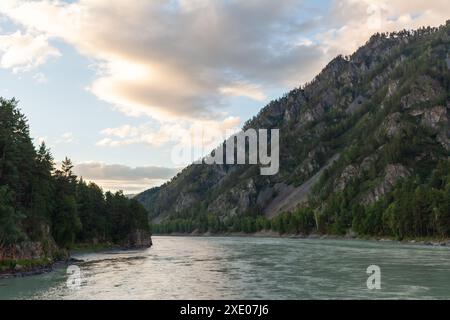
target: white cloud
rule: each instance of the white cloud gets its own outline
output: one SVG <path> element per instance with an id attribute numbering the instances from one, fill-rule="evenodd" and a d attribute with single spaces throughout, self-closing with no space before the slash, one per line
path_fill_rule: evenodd
<path id="1" fill-rule="evenodd" d="M 34 74 L 33 78 L 36 83 L 41 84 L 45 83 L 47 82 L 47 78 L 45 74 L 41 72 L 37 72 L 39 73 Z"/>
<path id="2" fill-rule="evenodd" d="M 72 132 L 65 132 L 67 133 L 63 133 L 55 142 L 56 144 L 67 143 L 71 143 L 75 141 L 74 136 Z"/>
<path id="3" fill-rule="evenodd" d="M 260 86 L 250 84 L 246 83 L 239 83 L 239 82 L 229 86 L 223 87 L 219 89 L 222 94 L 233 96 L 242 97 L 247 97 L 259 101 L 263 101 L 267 99 L 266 95 Z"/>
<path id="4" fill-rule="evenodd" d="M 43 64 L 50 58 L 60 56 L 59 50 L 49 45 L 47 36 L 41 34 L 35 36 L 31 34 L 24 34 L 20 31 L 6 35 L 0 35 L 0 67 L 6 69 L 10 69 L 15 73 L 31 70 Z"/>
<path id="5" fill-rule="evenodd" d="M 120 138 L 125 138 L 131 136 L 137 136 L 139 133 L 139 129 L 130 125 L 123 125 L 123 126 L 115 128 L 108 128 L 103 130 L 102 133 L 109 136 L 114 136 Z"/>
<path id="6" fill-rule="evenodd" d="M 228 117 L 221 121 L 210 120 L 192 121 L 164 122 L 160 124 L 158 129 L 154 129 L 154 124 L 150 123 L 138 126 L 124 125 L 119 127 L 103 129 L 101 133 L 106 137 L 98 141 L 95 145 L 106 147 L 117 147 L 125 145 L 140 144 L 145 144 L 153 146 L 161 146 L 168 143 L 184 145 L 191 145 L 195 146 L 212 145 L 220 143 L 219 136 L 225 136 L 226 133 L 238 131 L 241 124 L 240 118 L 236 117 Z M 199 132 L 202 132 L 199 138 Z"/>
<path id="7" fill-rule="evenodd" d="M 423 26 L 438 26 L 444 23 L 450 16 L 450 8 L 448 0 L 433 0 L 429 1 L 413 0 L 406 1 L 400 0 L 365 0 L 361 1 L 353 0 L 335 0 L 329 19 L 331 25 L 329 30 L 317 36 L 318 40 L 329 55 L 346 54 L 351 54 L 368 40 L 370 36 L 377 32 L 389 32 L 398 31 L 404 29 L 416 29 Z"/>

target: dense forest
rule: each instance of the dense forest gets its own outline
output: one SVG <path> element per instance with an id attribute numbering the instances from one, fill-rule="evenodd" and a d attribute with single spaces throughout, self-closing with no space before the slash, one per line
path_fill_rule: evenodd
<path id="1" fill-rule="evenodd" d="M 32 142 L 26 117 L 19 111 L 17 101 L 0 98 L 0 253 L 0 257 L 7 255 L 8 247 L 27 242 L 35 242 L 43 244 L 44 250 L 51 255 L 53 248 L 70 248 L 79 243 L 98 243 L 127 244 L 133 241 L 133 234 L 139 232 L 148 235 L 150 231 L 147 212 L 137 201 L 128 199 L 121 192 L 113 193 L 109 192 L 103 193 L 102 189 L 93 183 L 88 183 L 74 175 L 72 161 L 66 158 L 59 169 L 55 169 L 55 163 L 51 152 L 43 142 L 36 150 Z"/>
<path id="2" fill-rule="evenodd" d="M 417 176 L 403 180 L 389 195 L 369 206 L 365 206 L 355 200 L 354 189 L 350 188 L 346 192 L 336 193 L 320 215 L 311 206 L 303 206 L 292 212 L 283 213 L 272 219 L 257 214 L 229 217 L 222 219 L 211 214 L 192 219 L 172 219 L 153 226 L 154 232 L 166 234 L 199 232 L 224 233 L 237 232 L 252 233 L 271 230 L 283 234 L 301 234 L 306 235 L 312 233 L 344 235 L 350 227 L 356 234 L 374 236 L 390 236 L 396 239 L 431 237 L 450 238 L 450 161 L 444 161 L 439 163 L 437 168 L 432 172 L 431 176 L 424 179 Z"/>
<path id="3" fill-rule="evenodd" d="M 336 57 L 310 82 L 271 102 L 245 124 L 244 128 L 280 128 L 280 173 L 271 177 L 260 177 L 257 166 L 190 166 L 171 181 L 160 187 L 149 190 L 136 197 L 145 205 L 156 224 L 153 228 L 155 233 L 190 232 L 250 232 L 270 230 L 285 234 L 327 234 L 393 237 L 399 239 L 425 237 L 450 238 L 450 20 L 444 25 L 434 29 L 429 27 L 390 33 L 376 34 L 352 55 Z"/>

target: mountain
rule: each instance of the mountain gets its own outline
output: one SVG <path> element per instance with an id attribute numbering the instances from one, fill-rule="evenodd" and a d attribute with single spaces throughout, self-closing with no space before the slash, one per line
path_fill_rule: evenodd
<path id="1" fill-rule="evenodd" d="M 281 98 L 271 102 L 245 124 L 243 130 L 280 128 L 280 172 L 273 176 L 262 176 L 257 165 L 190 165 L 170 181 L 160 187 L 151 189 L 135 196 L 149 211 L 155 232 L 217 232 L 240 231 L 251 232 L 264 229 L 271 229 L 284 233 L 355 233 L 403 237 L 434 236 L 449 236 L 450 226 L 450 134 L 449 119 L 450 97 L 450 20 L 442 27 L 373 35 L 367 43 L 350 56 L 337 56 L 309 83 L 286 94 Z"/>

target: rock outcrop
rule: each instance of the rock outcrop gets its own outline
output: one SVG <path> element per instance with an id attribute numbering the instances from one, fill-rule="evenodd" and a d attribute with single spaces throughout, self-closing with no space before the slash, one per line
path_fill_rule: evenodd
<path id="1" fill-rule="evenodd" d="M 28 241 L 6 246 L 0 249 L 0 260 L 24 260 L 41 259 L 53 256 L 58 250 L 56 244 L 52 243 L 45 245 L 41 242 L 35 242 Z"/>
<path id="2" fill-rule="evenodd" d="M 398 164 L 390 164 L 386 167 L 384 175 L 382 179 L 376 187 L 363 198 L 363 203 L 370 204 L 375 202 L 392 190 L 395 185 L 402 179 L 407 177 L 410 175 L 410 171 L 402 165 Z"/>
<path id="3" fill-rule="evenodd" d="M 132 249 L 147 248 L 151 247 L 153 243 L 152 242 L 151 236 L 148 232 L 140 231 L 142 230 L 138 230 L 133 233 L 129 235 L 128 235 L 127 239 L 123 241 L 120 245 L 122 248 L 127 249 Z"/>

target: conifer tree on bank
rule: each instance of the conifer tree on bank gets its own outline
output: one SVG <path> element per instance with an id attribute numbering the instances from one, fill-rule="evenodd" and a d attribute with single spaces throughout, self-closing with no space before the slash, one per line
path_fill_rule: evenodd
<path id="1" fill-rule="evenodd" d="M 26 117 L 18 110 L 18 103 L 15 99 L 7 100 L 0 98 L 0 252 L 6 248 L 25 241 L 43 242 L 52 238 L 60 248 L 69 248 L 78 243 L 100 242 L 118 244 L 126 243 L 130 244 L 129 239 L 132 234 L 138 232 L 150 236 L 150 229 L 146 210 L 136 201 L 125 197 L 122 192 L 104 194 L 100 187 L 92 183 L 88 184 L 73 173 L 73 165 L 70 159 L 66 158 L 59 169 L 55 170 L 54 158 L 44 142 L 36 150 L 31 140 Z"/>

